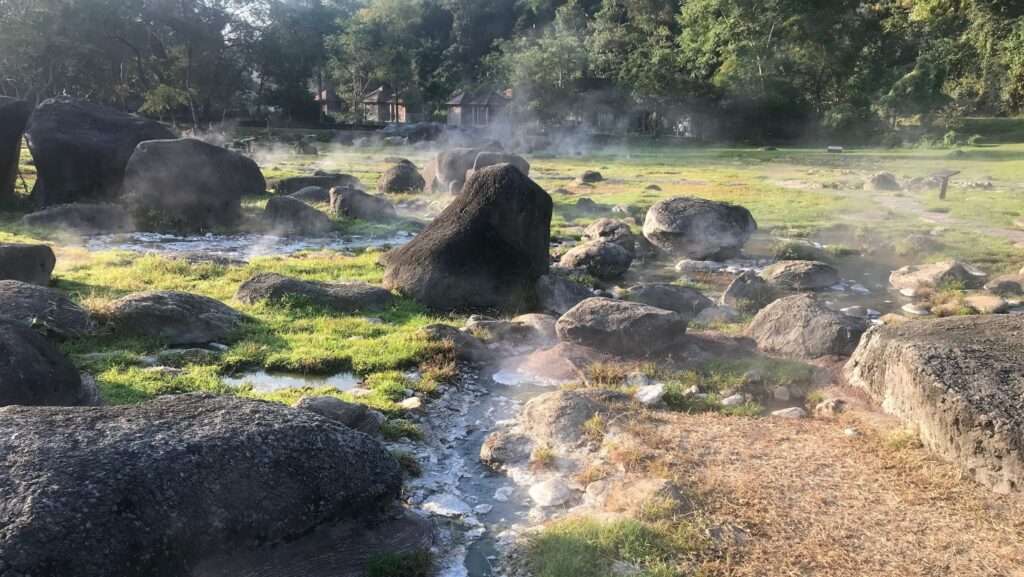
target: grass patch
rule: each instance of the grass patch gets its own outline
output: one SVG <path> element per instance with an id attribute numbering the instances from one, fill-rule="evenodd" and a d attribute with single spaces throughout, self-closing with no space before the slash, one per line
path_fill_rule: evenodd
<path id="1" fill-rule="evenodd" d="M 671 518 L 653 522 L 630 520 L 603 522 L 587 518 L 577 517 L 554 522 L 529 540 L 527 547 L 527 565 L 534 577 L 611 577 L 616 574 L 613 565 L 617 562 L 630 564 L 637 569 L 636 575 L 646 577 L 681 577 L 687 574 L 686 565 L 709 547 L 700 532 L 692 523 L 680 518 Z"/>
<path id="2" fill-rule="evenodd" d="M 383 553 L 372 556 L 368 561 L 366 571 L 367 577 L 428 577 L 432 574 L 433 566 L 432 558 L 428 550 L 420 550 L 409 553 Z"/>

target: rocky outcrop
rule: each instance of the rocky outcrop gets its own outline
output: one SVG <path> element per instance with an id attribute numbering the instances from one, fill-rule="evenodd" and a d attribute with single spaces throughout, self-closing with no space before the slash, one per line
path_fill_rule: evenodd
<path id="1" fill-rule="evenodd" d="M 394 302 L 394 297 L 390 292 L 380 287 L 361 282 L 325 282 L 305 281 L 273 273 L 259 273 L 240 285 L 235 298 L 241 302 L 252 304 L 262 301 L 277 303 L 288 301 L 298 304 L 308 303 L 342 312 L 350 312 L 386 308 Z"/>
<path id="2" fill-rule="evenodd" d="M 387 169 L 380 177 L 377 184 L 378 193 L 418 193 L 423 191 L 426 185 L 425 181 L 416 168 L 411 162 L 405 160 L 395 164 Z"/>
<path id="3" fill-rule="evenodd" d="M 713 302 L 699 291 L 688 287 L 665 283 L 646 283 L 629 287 L 624 296 L 631 301 L 637 302 L 675 312 L 685 317 L 688 321 L 694 319 L 700 312 L 709 307 L 713 306 Z"/>
<path id="4" fill-rule="evenodd" d="M 1024 316 L 999 316 L 952 317 L 930 321 L 918 321 L 875 327 L 866 333 L 844 371 L 849 382 L 866 390 L 888 412 L 898 416 L 916 427 L 925 446 L 958 465 L 970 477 L 999 492 L 1024 491 L 1024 347 Z"/>
<path id="5" fill-rule="evenodd" d="M 722 260 L 736 255 L 756 230 L 757 224 L 748 210 L 740 206 L 691 197 L 679 197 L 658 202 L 649 209 L 644 220 L 643 234 L 655 247 L 672 255 L 701 260 Z"/>
<path id="6" fill-rule="evenodd" d="M 137 145 L 144 141 L 176 138 L 172 132 L 158 123 L 136 116 L 66 97 L 45 100 L 33 112 L 26 130 L 27 141 L 37 168 L 37 181 L 32 192 L 33 200 L 39 208 L 83 201 L 110 200 L 121 196 L 126 167 Z"/>
<path id="7" fill-rule="evenodd" d="M 625 249 L 631 254 L 635 254 L 637 246 L 637 240 L 629 225 L 623 221 L 607 218 L 601 218 L 592 223 L 584 229 L 582 238 L 587 241 L 594 241 L 601 240 L 614 243 Z"/>
<path id="8" fill-rule="evenodd" d="M 763 269 L 760 276 L 772 286 L 787 290 L 797 291 L 826 289 L 838 283 L 840 279 L 838 271 L 830 265 L 818 261 L 798 260 L 783 260 L 775 263 Z"/>
<path id="9" fill-rule="evenodd" d="M 436 310 L 497 310 L 513 312 L 529 310 L 536 302 L 536 282 L 549 268 L 550 223 L 553 205 L 551 198 L 535 183 L 509 164 L 482 169 L 470 179 L 463 193 L 410 242 L 387 255 L 384 283 L 387 288 L 401 292 Z"/>
<path id="10" fill-rule="evenodd" d="M 562 256 L 559 263 L 562 268 L 579 270 L 597 279 L 604 280 L 613 280 L 621 277 L 627 272 L 633 260 L 633 254 L 618 244 L 602 240 L 594 240 L 585 242 L 571 249 Z"/>
<path id="11" fill-rule="evenodd" d="M 79 373 L 72 363 L 47 339 L 22 323 L 0 317 L 0 405 L 76 405 L 83 402 L 85 395 Z M 0 522 L 0 543 L 4 532 L 4 526 Z M 0 544 L 0 560 L 4 562 L 3 548 Z M 0 500 L 5 497 L 0 490 Z M 5 470 L 11 466 L 9 460 Z M 0 575 L 4 567 L 0 564 Z M 0 511 L 0 521 L 4 514 Z"/>
<path id="12" fill-rule="evenodd" d="M 313 235 L 325 234 L 333 229 L 333 223 L 328 215 L 298 199 L 290 196 L 275 196 L 268 200 L 264 212 L 264 216 L 269 226 L 284 234 Z"/>
<path id="13" fill-rule="evenodd" d="M 95 326 L 88 313 L 58 290 L 13 280 L 0 281 L 0 316 L 49 335 L 61 338 L 81 337 L 93 333 Z"/>
<path id="14" fill-rule="evenodd" d="M 600 297 L 594 297 L 583 301 L 564 314 L 555 325 L 560 340 L 577 344 L 611 354 L 631 356 L 644 356 L 669 351 L 681 345 L 687 329 L 687 318 L 679 313 L 643 304 Z"/>
<path id="15" fill-rule="evenodd" d="M 73 203 L 51 207 L 25 215 L 21 220 L 25 226 L 52 229 L 56 231 L 83 234 L 118 233 L 134 230 L 134 219 L 125 209 L 118 205 L 107 203 L 94 204 L 84 203 Z"/>
<path id="16" fill-rule="evenodd" d="M 397 218 L 397 213 L 393 205 L 386 199 L 371 195 L 355 188 L 340 187 L 330 189 L 330 203 L 331 209 L 336 215 L 345 217 L 374 222 L 388 222 Z"/>
<path id="17" fill-rule="evenodd" d="M 117 334 L 151 338 L 173 345 L 199 344 L 230 340 L 239 328 L 244 317 L 238 312 L 219 301 L 200 295 L 175 291 L 160 291 L 133 294 L 114 301 L 105 313 L 106 321 Z"/>
<path id="18" fill-rule="evenodd" d="M 235 152 L 194 139 L 158 140 L 139 143 L 128 162 L 125 175 L 126 206 L 140 228 L 194 232 L 234 226 L 241 218 L 241 198 L 246 195 L 257 195 L 266 193 L 266 182 L 257 164 L 252 160 Z"/>
<path id="19" fill-rule="evenodd" d="M 15 201 L 15 188 L 18 177 L 18 170 L 23 134 L 31 112 L 31 105 L 26 101 L 0 96 L 0 207 L 10 207 Z"/>
<path id="20" fill-rule="evenodd" d="M 13 280 L 40 285 L 48 285 L 51 279 L 51 275 L 56 263 L 56 258 L 53 251 L 49 246 L 41 244 L 16 244 L 0 243 L 0 280 Z"/>
<path id="21" fill-rule="evenodd" d="M 904 291 L 911 296 L 917 291 L 924 289 L 951 287 L 949 288 L 966 289 L 977 288 L 983 285 L 985 281 L 984 275 L 974 274 L 963 264 L 952 260 L 948 260 L 935 263 L 905 266 L 891 273 L 889 280 L 894 289 Z"/>
<path id="22" fill-rule="evenodd" d="M 79 577 L 155 577 L 187 575 L 194 564 L 210 555 L 289 541 L 327 523 L 372 512 L 397 498 L 402 481 L 398 463 L 381 444 L 365 435 L 306 411 L 270 403 L 231 397 L 182 395 L 163 397 L 139 405 L 93 408 L 8 407 L 0 410 L 0 451 L 7 463 L 0 473 L 0 554 L 2 575 L 75 575 Z"/>
<path id="23" fill-rule="evenodd" d="M 851 354 L 856 347 L 861 336 L 868 326 L 865 320 L 830 310 L 811 294 L 799 294 L 780 299 L 767 306 L 756 315 L 747 329 L 746 334 L 755 340 L 760 350 L 796 358 L 809 359 L 832 355 L 843 356 Z"/>
<path id="24" fill-rule="evenodd" d="M 337 173 L 319 173 L 312 176 L 292 177 L 279 180 L 274 186 L 274 190 L 277 195 L 290 195 L 308 187 L 318 187 L 328 190 L 335 187 L 347 187 L 361 189 L 362 185 L 358 179 L 352 175 Z"/>

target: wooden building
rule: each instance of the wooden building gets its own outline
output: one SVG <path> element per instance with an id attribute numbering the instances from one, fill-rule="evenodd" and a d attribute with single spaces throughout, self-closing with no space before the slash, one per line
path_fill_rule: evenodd
<path id="1" fill-rule="evenodd" d="M 362 103 L 364 120 L 368 122 L 386 123 L 407 123 L 407 111 L 405 101 L 385 83 L 365 96 Z"/>
<path id="2" fill-rule="evenodd" d="M 447 103 L 448 111 L 447 125 L 466 128 L 488 126 L 503 115 L 510 99 L 505 95 L 489 90 L 481 90 L 477 91 L 456 91 Z"/>

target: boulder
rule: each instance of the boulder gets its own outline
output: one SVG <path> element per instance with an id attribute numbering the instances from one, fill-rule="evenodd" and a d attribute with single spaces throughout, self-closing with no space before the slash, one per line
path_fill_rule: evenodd
<path id="1" fill-rule="evenodd" d="M 302 397 L 296 405 L 296 408 L 307 410 L 317 414 L 327 419 L 343 425 L 354 430 L 373 436 L 379 433 L 382 424 L 386 421 L 386 417 L 378 411 L 369 409 L 366 405 L 355 403 L 350 403 L 334 397 L 326 396 L 318 396 L 316 397 Z"/>
<path id="2" fill-rule="evenodd" d="M 776 297 L 776 291 L 763 279 L 752 271 L 744 271 L 733 280 L 726 289 L 720 299 L 719 304 L 753 313 L 770 304 Z"/>
<path id="3" fill-rule="evenodd" d="M 439 153 L 435 160 L 436 166 L 436 186 L 442 192 L 460 193 L 466 181 L 468 171 L 473 169 L 478 154 L 485 151 L 475 148 L 454 148 Z"/>
<path id="4" fill-rule="evenodd" d="M 551 315 L 535 313 L 531 313 L 514 317 L 511 322 L 527 327 L 529 329 L 526 341 L 531 344 L 542 346 L 548 346 L 557 343 L 557 335 L 556 328 L 557 318 Z"/>
<path id="5" fill-rule="evenodd" d="M 685 317 L 688 321 L 693 319 L 705 309 L 714 305 L 713 301 L 705 296 L 699 291 L 692 288 L 666 283 L 644 283 L 628 288 L 625 296 L 628 300 L 675 312 Z"/>
<path id="6" fill-rule="evenodd" d="M 478 171 L 466 185 L 466 190 L 409 243 L 392 251 L 387 257 L 384 283 L 387 288 L 401 292 L 436 310 L 444 311 L 493 309 L 503 311 L 520 311 L 529 309 L 537 302 L 536 281 L 548 271 L 550 228 L 553 204 L 550 196 L 534 182 L 510 165 L 499 165 Z"/>
<path id="7" fill-rule="evenodd" d="M 375 512 L 398 497 L 402 477 L 398 463 L 380 443 L 365 435 L 303 410 L 249 399 L 200 395 L 164 396 L 139 405 L 89 408 L 8 407 L 0 410 L 0 450 L 7 464 L 0 473 L 0 553 L 5 575 L 74 575 L 78 577 L 154 577 L 188 575 L 196 562 L 222 552 L 240 551 L 292 541 L 323 525 Z"/>
<path id="8" fill-rule="evenodd" d="M 580 184 L 592 184 L 600 182 L 604 180 L 603 175 L 599 172 L 595 170 L 586 170 L 577 177 L 576 182 Z"/>
<path id="9" fill-rule="evenodd" d="M 560 265 L 565 268 L 581 270 L 595 278 L 603 280 L 611 280 L 619 278 L 627 272 L 633 260 L 633 254 L 618 244 L 602 240 L 584 242 L 567 252 L 560 258 Z"/>
<path id="10" fill-rule="evenodd" d="M 33 112 L 26 130 L 27 141 L 37 168 L 37 180 L 32 193 L 34 201 L 39 208 L 82 201 L 111 200 L 121 196 L 126 167 L 138 144 L 144 141 L 176 138 L 172 132 L 158 123 L 133 115 L 66 97 L 44 100 Z"/>
<path id="11" fill-rule="evenodd" d="M 194 139 L 148 141 L 139 144 L 128 162 L 125 177 L 126 206 L 140 228 L 146 229 L 197 232 L 236 225 L 241 217 L 241 198 L 246 195 L 260 195 L 266 192 L 266 183 L 258 166 L 253 160 L 238 153 Z"/>
<path id="12" fill-rule="evenodd" d="M 507 465 L 525 461 L 529 459 L 532 447 L 530 439 L 524 435 L 503 431 L 494 431 L 487 436 L 481 446 L 479 455 L 481 462 L 494 470 L 499 470 Z"/>
<path id="13" fill-rule="evenodd" d="M 608 218 L 601 218 L 589 225 L 583 232 L 582 238 L 587 241 L 594 241 L 601 240 L 614 243 L 625 249 L 631 254 L 635 254 L 637 241 L 636 237 L 628 224 L 621 220 L 617 220 Z"/>
<path id="14" fill-rule="evenodd" d="M 830 265 L 818 261 L 798 260 L 783 260 L 775 263 L 763 269 L 760 276 L 772 286 L 784 289 L 797 291 L 826 289 L 838 283 L 840 279 L 838 271 Z"/>
<path id="15" fill-rule="evenodd" d="M 131 231 L 135 229 L 133 218 L 124 208 L 118 205 L 107 203 L 92 204 L 86 203 L 74 203 L 50 207 L 26 215 L 21 219 L 24 226 L 53 229 L 58 231 L 85 234 L 118 233 Z"/>
<path id="16" fill-rule="evenodd" d="M 760 311 L 754 318 L 746 331 L 746 335 L 754 339 L 759 349 L 766 352 L 804 359 L 812 359 L 828 355 L 845 356 L 851 354 L 856 347 L 861 336 L 868 326 L 865 320 L 833 311 L 825 306 L 811 294 L 799 294 L 777 300 Z"/>
<path id="17" fill-rule="evenodd" d="M 378 181 L 377 187 L 378 193 L 415 193 L 422 192 L 426 185 L 425 181 L 416 168 L 412 163 L 407 161 L 400 162 L 388 168 L 381 176 Z"/>
<path id="18" fill-rule="evenodd" d="M 998 492 L 1024 491 L 1024 347 L 1024 315 L 954 317 L 875 327 L 866 333 L 843 371 L 849 382 L 864 389 L 889 412 L 912 424 L 926 447 L 958 465 L 969 476 Z"/>
<path id="19" fill-rule="evenodd" d="M 538 303 L 538 309 L 558 315 L 563 314 L 583 300 L 594 296 L 593 291 L 587 287 L 557 273 L 549 273 L 539 278 L 535 286 Z"/>
<path id="20" fill-rule="evenodd" d="M 397 213 L 393 205 L 386 199 L 374 196 L 357 189 L 348 187 L 335 187 L 330 190 L 330 201 L 331 209 L 336 215 L 345 217 L 374 222 L 387 222 L 397 218 Z"/>
<path id="21" fill-rule="evenodd" d="M 609 411 L 614 403 L 626 402 L 631 398 L 625 394 L 597 389 L 579 389 L 554 391 L 536 396 L 524 405 L 519 421 L 522 430 L 538 445 L 550 445 L 575 446 L 585 438 L 583 425 L 595 415 Z"/>
<path id="22" fill-rule="evenodd" d="M 0 405 L 76 405 L 81 403 L 85 394 L 79 372 L 71 362 L 47 339 L 22 323 L 0 318 Z M 0 507 L 0 560 L 9 562 L 4 554 L 3 539 L 6 529 L 2 513 L 11 509 Z M 13 465 L 7 452 L 0 451 L 5 457 L 4 471 L 9 471 Z M 0 500 L 9 506 L 8 497 L 0 489 Z M 17 429 L 5 433 L 5 437 L 15 438 Z M 5 474 L 0 470 L 0 479 Z"/>
<path id="23" fill-rule="evenodd" d="M 390 292 L 380 287 L 361 282 L 349 282 L 345 283 L 305 281 L 280 275 L 275 273 L 259 273 L 242 284 L 234 296 L 240 302 L 251 304 L 262 301 L 277 303 L 293 299 L 301 303 L 308 303 L 342 312 L 351 312 L 385 308 L 394 303 L 394 297 Z"/>
<path id="24" fill-rule="evenodd" d="M 31 105 L 26 101 L 0 96 L 0 207 L 10 207 L 16 198 L 15 189 L 18 178 L 20 157 L 23 134 L 32 109 Z"/>
<path id="25" fill-rule="evenodd" d="M 0 280 L 13 280 L 40 285 L 48 285 L 51 279 L 51 275 L 56 263 L 56 258 L 52 250 L 49 246 L 41 244 L 16 244 L 0 243 Z"/>
<path id="26" fill-rule="evenodd" d="M 333 223 L 328 215 L 298 199 L 290 196 L 275 196 L 268 200 L 264 212 L 264 216 L 269 226 L 284 234 L 315 235 L 325 234 L 333 229 Z"/>
<path id="27" fill-rule="evenodd" d="M 898 191 L 902 189 L 897 179 L 892 173 L 886 172 L 880 172 L 871 176 L 864 184 L 864 189 L 870 191 Z"/>
<path id="28" fill-rule="evenodd" d="M 720 260 L 737 255 L 758 226 L 748 210 L 740 206 L 692 197 L 678 197 L 657 202 L 647 212 L 642 233 L 655 247 L 670 254 L 700 260 Z"/>
<path id="29" fill-rule="evenodd" d="M 307 186 L 287 196 L 294 198 L 306 203 L 317 203 L 328 204 L 330 200 L 329 190 L 319 186 Z"/>
<path id="30" fill-rule="evenodd" d="M 499 164 L 510 164 L 521 171 L 524 175 L 529 176 L 530 172 L 530 163 L 518 155 L 502 152 L 482 151 L 477 154 L 471 171 L 476 171 L 489 166 L 493 166 Z"/>
<path id="31" fill-rule="evenodd" d="M 1024 295 L 1024 275 L 1003 275 L 993 279 L 984 285 L 985 290 L 1003 296 L 1017 296 Z"/>
<path id="32" fill-rule="evenodd" d="M 95 331 L 95 326 L 88 313 L 58 290 L 13 280 L 2 280 L 0 284 L 0 316 L 57 337 L 64 338 L 82 337 Z"/>
<path id="33" fill-rule="evenodd" d="M 529 488 L 528 493 L 532 501 L 538 506 L 543 508 L 556 507 L 566 503 L 575 496 L 573 491 L 564 480 L 558 477 L 554 477 L 534 484 Z"/>
<path id="34" fill-rule="evenodd" d="M 973 274 L 965 265 L 953 260 L 948 260 L 935 263 L 920 265 L 909 265 L 892 272 L 889 279 L 891 285 L 897 290 L 906 291 L 911 295 L 920 289 L 951 287 L 961 289 L 968 289 L 977 288 L 985 284 L 984 275 Z"/>
<path id="35" fill-rule="evenodd" d="M 312 176 L 294 177 L 285 178 L 279 181 L 274 185 L 274 190 L 277 195 L 291 195 L 303 189 L 314 186 L 329 190 L 335 187 L 339 187 L 362 188 L 360 181 L 353 176 L 347 174 L 335 173 L 318 173 Z"/>
<path id="36" fill-rule="evenodd" d="M 563 384 L 585 382 L 588 368 L 594 364 L 616 362 L 616 358 L 610 355 L 588 347 L 565 342 L 560 342 L 552 347 L 536 350 L 515 361 L 515 368 L 520 374 L 527 375 L 532 379 L 553 384 Z"/>
<path id="37" fill-rule="evenodd" d="M 554 343 L 557 339 L 554 326 L 557 319 L 548 315 L 536 314 L 528 314 L 516 317 L 510 320 L 500 319 L 493 319 L 472 315 L 466 325 L 465 330 L 483 341 L 499 343 L 515 346 L 548 346 Z"/>
<path id="38" fill-rule="evenodd" d="M 173 345 L 200 344 L 230 340 L 239 328 L 244 318 L 242 314 L 219 301 L 203 296 L 179 291 L 159 291 L 132 294 L 114 301 L 105 313 L 107 321 L 114 331 L 121 334 L 154 339 Z"/>
<path id="39" fill-rule="evenodd" d="M 641 356 L 670 351 L 681 344 L 686 332 L 688 319 L 679 313 L 643 304 L 600 297 L 594 297 L 583 301 L 564 314 L 555 325 L 560 340 L 577 344 L 613 354 L 632 356 Z"/>

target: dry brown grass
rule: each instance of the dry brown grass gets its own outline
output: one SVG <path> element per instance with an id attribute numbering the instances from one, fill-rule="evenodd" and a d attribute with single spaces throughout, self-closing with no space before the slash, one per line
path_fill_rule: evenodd
<path id="1" fill-rule="evenodd" d="M 871 426 L 863 436 L 849 437 L 843 432 L 855 415 L 833 421 L 736 418 L 708 413 L 696 415 L 663 414 L 648 426 L 656 429 L 663 447 L 675 447 L 663 457 L 672 459 L 671 470 L 699 497 L 700 507 L 714 526 L 742 528 L 739 544 L 722 543 L 722 554 L 701 568 L 709 575 L 748 576 L 929 577 L 1024 576 L 1024 497 L 998 496 L 960 476 L 956 468 L 937 459 L 912 443 L 888 444 L 886 432 L 873 432 Z"/>

